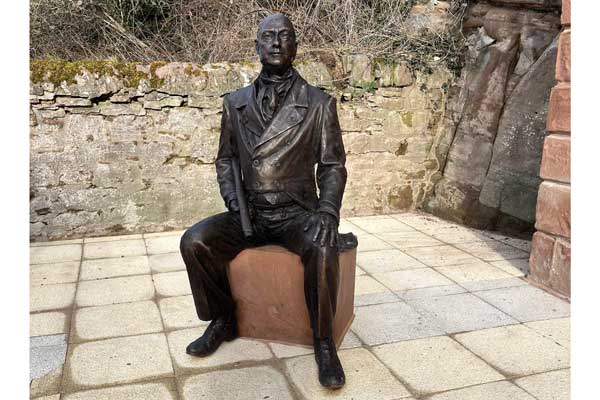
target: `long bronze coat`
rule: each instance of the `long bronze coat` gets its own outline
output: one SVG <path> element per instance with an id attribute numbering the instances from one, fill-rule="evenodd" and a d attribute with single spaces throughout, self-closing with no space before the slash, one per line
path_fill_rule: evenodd
<path id="1" fill-rule="evenodd" d="M 269 124 L 263 125 L 256 102 L 256 89 L 254 83 L 227 95 L 224 100 L 219 148 L 216 161 L 217 177 L 221 194 L 227 205 L 236 195 L 231 163 L 231 157 L 239 157 L 245 190 L 256 192 L 276 192 L 283 191 L 305 208 L 329 213 L 338 219 L 347 176 L 345 165 L 345 152 L 336 109 L 336 100 L 316 87 L 309 85 L 302 77 L 297 76 L 283 103 Z M 315 186 L 315 165 L 317 165 Z M 319 197 L 316 190 L 317 185 L 319 189 Z"/>

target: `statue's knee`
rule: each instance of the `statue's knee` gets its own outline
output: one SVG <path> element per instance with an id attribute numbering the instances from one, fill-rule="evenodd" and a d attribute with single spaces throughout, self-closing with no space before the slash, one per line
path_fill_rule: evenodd
<path id="1" fill-rule="evenodd" d="M 180 250 L 182 254 L 190 252 L 195 252 L 199 249 L 205 247 L 205 236 L 201 230 L 193 229 L 193 227 L 185 231 L 180 240 Z"/>

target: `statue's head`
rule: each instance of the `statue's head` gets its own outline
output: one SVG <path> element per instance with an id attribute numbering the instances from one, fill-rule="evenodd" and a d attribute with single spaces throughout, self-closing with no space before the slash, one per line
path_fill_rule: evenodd
<path id="1" fill-rule="evenodd" d="M 283 71 L 290 67 L 296 55 L 297 47 L 297 43 L 295 31 L 293 25 L 287 16 L 278 13 L 268 16 L 259 24 L 256 42 L 256 50 L 263 66 L 276 70 Z"/>

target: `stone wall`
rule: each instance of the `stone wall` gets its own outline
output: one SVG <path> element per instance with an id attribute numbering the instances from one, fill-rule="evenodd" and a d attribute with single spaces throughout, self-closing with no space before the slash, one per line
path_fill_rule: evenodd
<path id="1" fill-rule="evenodd" d="M 218 190 L 214 163 L 219 136 L 222 95 L 250 83 L 260 70 L 257 63 L 195 65 L 184 63 L 156 63 L 144 66 L 134 66 L 108 62 L 94 63 L 62 63 L 54 61 L 47 65 L 40 61 L 32 64 L 30 107 L 30 204 L 31 240 L 42 240 L 136 232 L 150 232 L 185 228 L 202 218 L 225 209 Z M 349 55 L 340 59 L 330 54 L 322 60 L 298 62 L 297 68 L 308 81 L 324 89 L 338 99 L 338 110 L 346 148 L 349 177 L 342 210 L 343 217 L 397 212 L 421 207 L 427 193 L 431 191 L 448 146 L 443 140 L 447 94 L 453 75 L 443 67 L 434 68 L 428 73 L 413 71 L 403 63 L 369 59 L 361 55 Z"/>
<path id="2" fill-rule="evenodd" d="M 558 54 L 556 68 L 556 79 L 558 83 L 552 90 L 548 114 L 547 129 L 550 134 L 545 139 L 540 174 L 543 181 L 540 187 L 537 203 L 536 226 L 537 232 L 533 235 L 529 279 L 562 295 L 570 298 L 571 252 L 571 218 L 570 201 L 571 197 L 570 172 L 571 127 L 570 122 L 570 91 L 571 35 L 570 0 L 564 0 L 562 18 L 563 30 L 558 41 Z"/>
<path id="3" fill-rule="evenodd" d="M 452 89 L 446 131 L 441 140 L 448 145 L 448 153 L 433 191 L 424 204 L 425 210 L 444 218 L 480 228 L 497 229 L 516 234 L 531 235 L 536 218 L 536 203 L 541 180 L 539 176 L 550 92 L 555 83 L 554 73 L 560 24 L 560 0 L 497 0 L 475 2 L 468 8 L 463 26 L 468 43 L 465 66 L 457 83 Z"/>

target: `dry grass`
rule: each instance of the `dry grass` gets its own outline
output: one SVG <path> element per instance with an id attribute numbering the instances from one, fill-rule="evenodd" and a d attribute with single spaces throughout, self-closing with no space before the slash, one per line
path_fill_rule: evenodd
<path id="1" fill-rule="evenodd" d="M 30 54 L 32 58 L 55 57 L 68 60 L 95 59 L 114 59 L 147 63 L 157 60 L 198 62 L 239 61 L 255 57 L 254 42 L 258 22 L 268 14 L 282 12 L 290 16 L 295 25 L 301 45 L 300 49 L 325 50 L 352 53 L 362 53 L 377 57 L 404 58 L 416 66 L 424 66 L 434 58 L 451 66 L 458 63 L 462 45 L 462 37 L 459 32 L 466 0 L 451 0 L 449 11 L 453 18 L 452 29 L 444 33 L 420 32 L 406 25 L 408 13 L 415 3 L 428 3 L 433 0 L 183 0 L 32 0 L 30 4 L 31 43 Z"/>

